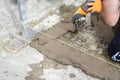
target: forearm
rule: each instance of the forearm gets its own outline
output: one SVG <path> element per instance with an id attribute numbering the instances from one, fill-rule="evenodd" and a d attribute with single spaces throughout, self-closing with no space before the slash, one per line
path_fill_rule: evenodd
<path id="1" fill-rule="evenodd" d="M 119 17 L 119 3 L 118 5 L 119 1 L 120 0 L 102 0 L 102 9 L 101 13 L 100 13 L 103 20 L 107 25 L 111 26 L 115 26 L 118 21 Z"/>

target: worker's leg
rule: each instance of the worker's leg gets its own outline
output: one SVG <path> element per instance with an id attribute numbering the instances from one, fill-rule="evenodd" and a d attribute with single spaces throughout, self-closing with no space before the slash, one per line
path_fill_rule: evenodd
<path id="1" fill-rule="evenodd" d="M 115 32 L 116 32 L 114 37 L 111 41 L 108 46 L 108 50 L 107 48 L 109 56 L 113 61 L 120 62 L 120 27 L 119 20 L 120 22 L 119 15 L 119 7 L 118 9 L 119 5 L 118 4 L 119 0 L 102 0 L 102 4 L 103 8 L 102 9 L 101 16 L 104 22 L 110 26 L 114 28 Z"/>
<path id="2" fill-rule="evenodd" d="M 103 20 L 107 25 L 111 26 L 115 26 L 117 24 L 119 17 L 119 8 L 118 10 L 119 4 L 119 0 L 102 0 L 102 9 L 101 16 Z"/>

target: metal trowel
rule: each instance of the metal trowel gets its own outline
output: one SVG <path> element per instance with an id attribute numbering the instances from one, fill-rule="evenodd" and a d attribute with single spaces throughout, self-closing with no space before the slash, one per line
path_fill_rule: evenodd
<path id="1" fill-rule="evenodd" d="M 77 29 L 75 25 L 69 20 L 70 21 L 65 20 L 61 20 L 61 22 L 62 26 L 60 26 L 67 30 L 71 32 L 76 32 Z"/>
<path id="2" fill-rule="evenodd" d="M 74 24 L 69 20 L 67 21 L 68 20 L 63 20 L 61 21 L 62 25 L 63 28 L 71 32 L 77 32 L 77 31 L 82 25 L 85 21 L 85 17 L 84 19 L 80 20 L 82 19 L 78 20 L 76 20 Z"/>

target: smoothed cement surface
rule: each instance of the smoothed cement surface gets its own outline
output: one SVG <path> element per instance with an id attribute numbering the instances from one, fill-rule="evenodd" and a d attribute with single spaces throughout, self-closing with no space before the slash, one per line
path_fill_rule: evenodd
<path id="1" fill-rule="evenodd" d="M 52 59 L 62 63 L 63 64 L 67 64 L 72 65 L 78 67 L 82 69 L 88 74 L 92 76 L 97 77 L 102 79 L 115 80 L 119 80 L 120 78 L 120 68 L 119 68 L 115 66 L 105 62 L 100 59 L 98 59 L 99 57 L 97 59 L 97 55 L 96 57 L 89 55 L 91 53 L 87 53 L 79 47 L 77 47 L 73 45 L 67 44 L 67 42 L 61 41 L 61 40 L 54 37 L 54 36 L 52 37 L 50 33 L 48 34 L 46 33 L 48 32 L 39 34 L 39 37 L 33 41 L 31 45 L 39 51 L 41 52 L 48 57 Z M 61 36 L 56 36 L 59 37 Z"/>

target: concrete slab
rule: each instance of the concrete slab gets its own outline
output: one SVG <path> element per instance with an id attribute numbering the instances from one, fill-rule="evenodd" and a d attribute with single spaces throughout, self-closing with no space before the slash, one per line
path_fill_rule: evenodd
<path id="1" fill-rule="evenodd" d="M 22 40 L 16 39 L 14 38 L 13 40 L 8 43 L 8 44 L 4 46 L 5 49 L 13 53 L 16 53 L 17 52 L 26 45 L 26 42 Z"/>
<path id="2" fill-rule="evenodd" d="M 0 80 L 25 80 L 25 78 L 28 74 L 28 71 L 31 71 L 31 69 L 29 65 L 32 64 L 40 63 L 40 62 L 44 60 L 44 55 L 40 54 L 38 51 L 33 48 L 29 47 L 31 46 L 27 46 L 25 47 L 17 53 L 15 54 L 13 54 L 9 52 L 9 53 L 6 51 L 2 49 L 0 52 Z"/>
<path id="3" fill-rule="evenodd" d="M 56 41 L 56 38 L 52 37 L 52 38 L 46 35 L 51 35 L 49 34 L 43 33 L 39 35 L 39 40 L 32 43 L 31 45 L 35 48 L 41 52 L 45 55 L 52 59 L 56 59 L 55 60 L 60 62 L 64 64 L 70 64 L 74 66 L 78 67 L 82 69 L 88 74 L 93 76 L 96 77 L 103 79 L 114 80 L 119 80 L 120 78 L 120 67 L 117 67 L 108 63 L 104 61 L 99 58 L 98 59 L 96 55 L 96 57 L 92 55 L 89 55 L 89 53 L 83 52 L 80 48 L 76 48 L 75 46 L 68 44 L 65 42 L 58 39 Z M 38 41 L 42 39 L 44 42 L 44 44 L 39 44 L 39 42 Z M 47 42 L 46 40 L 47 38 Z"/>
<path id="4" fill-rule="evenodd" d="M 72 66 L 63 65 L 54 61 L 50 62 L 49 60 L 45 61 L 43 61 L 43 58 L 44 56 L 39 52 L 33 48 L 27 46 L 21 49 L 20 50 L 20 51 L 15 54 L 13 54 L 10 52 L 3 49 L 3 46 L 6 45 L 6 39 L 6 38 L 10 37 L 10 39 L 7 39 L 8 42 L 11 38 L 8 32 L 13 32 L 11 33 L 15 34 L 20 31 L 18 29 L 20 25 L 19 24 L 19 19 L 17 7 L 15 0 L 0 0 L 1 5 L 0 10 L 1 14 L 0 15 L 1 16 L 0 23 L 1 28 L 0 33 L 0 80 L 46 80 L 60 80 L 80 80 L 78 79 L 85 80 L 99 80 L 99 79 L 91 77 L 88 75 L 87 75 L 81 70 Z M 26 4 L 28 20 L 26 23 L 34 25 L 29 27 L 35 28 L 35 30 L 41 30 L 41 27 L 45 29 L 49 27 L 53 27 L 51 26 L 55 24 L 60 21 L 60 16 L 58 15 L 59 11 L 57 10 L 56 12 L 56 7 L 59 7 L 58 3 L 59 4 L 65 4 L 69 5 L 74 4 L 78 6 L 82 3 L 78 3 L 81 2 L 83 2 L 85 0 L 26 0 Z M 16 50 L 16 49 L 20 47 L 20 46 L 16 45 L 19 43 L 15 43 L 16 47 L 12 47 L 12 49 Z M 45 44 L 43 40 L 40 40 L 39 43 L 41 44 Z M 57 14 L 53 14 L 54 11 Z M 11 48 L 10 46 L 7 47 Z M 2 43 L 5 42 L 5 44 Z M 43 62 L 41 63 L 42 60 Z M 16 28 L 17 26 L 17 30 Z M 49 74 L 50 72 L 50 76 Z M 47 41 L 47 38 L 46 39 Z M 1 42 L 2 41 L 4 42 Z M 21 43 L 20 44 L 21 46 Z M 39 75 L 40 74 L 42 75 Z"/>

